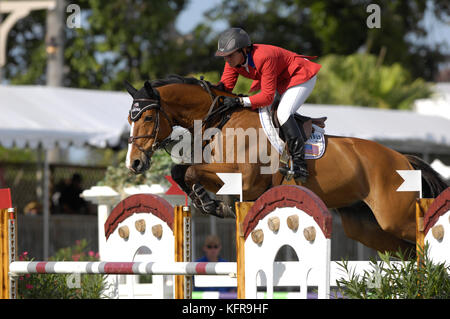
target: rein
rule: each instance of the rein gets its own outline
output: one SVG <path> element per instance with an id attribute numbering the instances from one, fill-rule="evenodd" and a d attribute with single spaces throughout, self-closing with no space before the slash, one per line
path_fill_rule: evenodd
<path id="1" fill-rule="evenodd" d="M 212 92 L 208 83 L 203 78 L 201 75 L 200 80 L 200 86 L 207 91 L 211 98 L 212 102 L 209 109 L 207 114 L 203 120 L 202 127 L 206 125 L 208 122 L 212 120 L 214 116 L 218 114 L 223 113 L 229 110 L 229 108 L 221 106 L 219 106 L 215 111 L 214 108 L 218 103 L 219 100 L 223 99 L 224 96 L 217 96 Z M 190 131 L 193 127 L 194 126 L 190 126 L 187 130 Z"/>

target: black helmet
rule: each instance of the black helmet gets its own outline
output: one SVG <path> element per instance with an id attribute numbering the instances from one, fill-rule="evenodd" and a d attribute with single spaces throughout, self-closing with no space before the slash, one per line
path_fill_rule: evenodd
<path id="1" fill-rule="evenodd" d="M 251 45 L 251 41 L 249 36 L 246 31 L 240 28 L 232 28 L 223 32 L 220 36 L 218 42 L 218 49 L 216 52 L 215 56 L 225 56 L 229 55 L 239 49 L 241 49 Z"/>

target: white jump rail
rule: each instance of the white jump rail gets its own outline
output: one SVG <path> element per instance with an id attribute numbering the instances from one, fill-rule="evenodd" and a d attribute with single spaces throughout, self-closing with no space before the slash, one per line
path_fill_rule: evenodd
<path id="1" fill-rule="evenodd" d="M 225 275 L 236 276 L 236 263 L 230 262 L 174 262 L 170 263 L 148 262 L 76 262 L 72 261 L 60 262 L 37 262 L 17 261 L 10 264 L 10 275 L 31 274 L 71 274 L 75 273 L 84 274 L 128 274 L 133 275 L 140 274 L 163 275 Z"/>
<path id="2" fill-rule="evenodd" d="M 299 261 L 282 261 L 280 262 L 274 262 L 273 266 L 274 268 L 273 281 L 275 287 L 292 287 L 301 280 L 301 273 L 298 271 Z M 235 277 L 218 275 L 213 277 L 204 275 L 195 275 L 195 283 L 197 287 L 237 287 L 237 281 Z M 347 268 L 350 273 L 361 278 L 365 273 L 369 274 L 368 279 L 375 279 L 370 277 L 373 273 L 376 277 L 377 270 L 374 268 L 374 264 L 369 261 L 348 261 Z M 340 266 L 341 262 L 331 261 L 330 266 L 330 287 L 337 287 L 337 280 L 349 280 L 349 275 L 344 268 Z M 310 272 L 308 279 L 308 285 L 314 287 L 318 287 L 322 279 L 317 272 Z M 258 277 L 256 286 L 261 287 L 267 286 L 266 278 L 262 277 Z M 397 261 L 392 261 L 391 264 L 394 267 L 401 267 L 401 262 Z M 378 261 L 376 264 L 380 266 L 382 262 Z"/>

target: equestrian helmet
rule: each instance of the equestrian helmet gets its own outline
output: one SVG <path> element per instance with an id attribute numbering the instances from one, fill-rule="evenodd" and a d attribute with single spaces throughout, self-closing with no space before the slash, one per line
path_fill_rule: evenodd
<path id="1" fill-rule="evenodd" d="M 251 41 L 249 36 L 246 31 L 240 28 L 232 28 L 223 32 L 220 36 L 218 42 L 218 49 L 215 54 L 215 56 L 227 56 L 238 50 L 246 47 L 251 45 Z"/>

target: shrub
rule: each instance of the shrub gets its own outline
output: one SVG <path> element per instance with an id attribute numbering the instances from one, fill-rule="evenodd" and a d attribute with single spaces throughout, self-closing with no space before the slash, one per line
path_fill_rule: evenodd
<path id="1" fill-rule="evenodd" d="M 447 266 L 443 263 L 436 264 L 432 262 L 428 256 L 428 247 L 425 247 L 425 255 L 423 252 L 419 253 L 422 258 L 422 266 L 417 268 L 417 261 L 413 258 L 407 260 L 401 252 L 397 252 L 393 256 L 388 253 L 379 253 L 381 262 L 377 263 L 375 260 L 371 260 L 372 271 L 366 271 L 361 275 L 356 275 L 354 270 L 348 268 L 348 262 L 343 261 L 337 264 L 348 274 L 348 280 L 343 279 L 337 280 L 338 290 L 345 298 L 366 299 L 446 299 L 450 298 L 450 266 Z M 399 260 L 398 264 L 391 261 L 392 257 Z"/>
<path id="2" fill-rule="evenodd" d="M 123 191 L 123 188 L 136 185 L 155 184 L 161 184 L 166 186 L 170 186 L 164 176 L 169 175 L 173 164 L 171 157 L 163 150 L 159 150 L 152 155 L 152 164 L 149 170 L 148 170 L 142 174 L 134 174 L 128 170 L 125 165 L 125 159 L 121 160 L 117 166 L 108 166 L 104 179 L 97 183 L 98 186 L 109 186 L 119 192 Z"/>
<path id="3" fill-rule="evenodd" d="M 96 299 L 104 297 L 103 292 L 106 286 L 105 275 L 80 275 L 79 286 L 75 279 L 74 281 L 74 276 L 69 274 L 25 274 L 18 277 L 18 298 L 23 299 Z M 87 240 L 76 241 L 74 246 L 61 249 L 52 257 L 48 261 L 98 261 L 98 254 L 91 251 L 86 252 Z M 24 261 L 30 260 L 28 255 L 25 251 L 18 259 Z"/>

